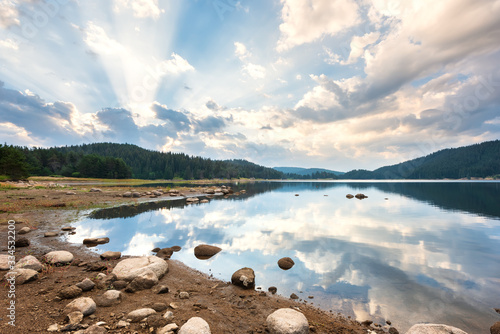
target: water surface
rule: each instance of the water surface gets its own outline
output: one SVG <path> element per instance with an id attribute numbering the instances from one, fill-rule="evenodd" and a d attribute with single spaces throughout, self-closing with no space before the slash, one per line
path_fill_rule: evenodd
<path id="1" fill-rule="evenodd" d="M 343 313 L 362 321 L 368 319 L 382 323 L 389 319 L 403 333 L 413 324 L 423 322 L 451 324 L 471 333 L 488 333 L 491 325 L 500 319 L 493 309 L 500 306 L 500 182 L 261 182 L 233 185 L 233 188 L 246 189 L 248 194 L 227 198 L 216 198 L 205 204 L 186 205 L 184 199 L 113 208 L 98 211 L 76 223 L 77 234 L 70 237 L 70 242 L 81 242 L 83 238 L 108 236 L 111 243 L 97 247 L 99 252 L 111 250 L 133 255 L 151 254 L 149 250 L 177 245 L 184 248 L 173 257 L 192 267 L 228 281 L 234 271 L 246 266 L 255 269 L 257 285 L 267 290 L 268 286 L 276 286 L 280 295 L 289 296 L 292 292 L 326 310 Z M 219 246 L 224 250 L 211 260 L 197 260 L 193 254 L 194 247 L 204 243 Z M 297 263 L 290 271 L 282 271 L 277 265 L 278 259 L 287 255 Z M 363 200 L 347 199 L 345 194 L 362 192 L 369 197 Z"/>

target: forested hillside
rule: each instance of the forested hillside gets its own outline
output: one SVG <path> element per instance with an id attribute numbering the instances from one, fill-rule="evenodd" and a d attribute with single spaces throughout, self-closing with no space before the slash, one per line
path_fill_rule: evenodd
<path id="1" fill-rule="evenodd" d="M 191 156 L 181 153 L 161 152 L 144 149 L 132 144 L 97 143 L 85 145 L 59 147 L 46 149 L 38 148 L 16 148 L 24 154 L 31 175 L 53 175 L 112 178 L 134 177 L 140 179 L 172 179 L 176 178 L 187 179 L 236 178 L 261 178 L 265 179 L 282 178 L 283 174 L 277 171 L 242 160 L 236 160 L 220 161 Z"/>
<path id="2" fill-rule="evenodd" d="M 488 177 L 500 174 L 500 141 L 496 140 L 459 148 L 451 149 L 445 149 L 426 156 L 394 165 L 383 167 L 373 171 L 361 170 L 357 170 L 351 171 L 341 176 L 342 179 L 443 179 L 447 178 L 452 179 L 457 179 L 475 177 Z"/>

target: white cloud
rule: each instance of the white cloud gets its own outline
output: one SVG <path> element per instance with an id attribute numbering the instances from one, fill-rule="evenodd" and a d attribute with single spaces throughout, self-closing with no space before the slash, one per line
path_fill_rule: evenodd
<path id="1" fill-rule="evenodd" d="M 19 25 L 20 24 L 19 17 L 19 13 L 15 5 L 17 3 L 14 1 L 4 0 L 0 0 L 0 27 L 4 28 L 8 28 L 15 25 Z"/>
<path id="2" fill-rule="evenodd" d="M 359 22 L 358 7 L 355 1 L 347 0 L 280 0 L 283 5 L 282 14 L 282 18 L 283 22 L 280 26 L 281 36 L 277 48 L 278 51 L 286 51 L 298 45 L 315 41 L 326 35 L 334 35 L 347 28 L 354 26 Z"/>
<path id="3" fill-rule="evenodd" d="M 158 0 L 115 0 L 115 10 L 118 11 L 122 8 L 132 9 L 135 17 L 142 18 L 147 18 L 149 17 L 157 20 L 164 11 L 159 8 L 158 4 Z"/>
<path id="4" fill-rule="evenodd" d="M 266 70 L 263 66 L 250 63 L 249 63 L 243 66 L 243 73 L 247 74 L 248 75 L 254 79 L 261 79 L 265 78 L 266 74 Z"/>
<path id="5" fill-rule="evenodd" d="M 235 42 L 234 44 L 235 46 L 235 55 L 242 61 L 251 56 L 251 53 L 249 52 L 244 44 L 239 42 Z"/>
<path id="6" fill-rule="evenodd" d="M 342 62 L 342 64 L 351 64 L 356 62 L 359 58 L 359 57 L 363 56 L 365 52 L 365 48 L 370 45 L 375 43 L 379 39 L 380 33 L 378 32 L 371 32 L 361 36 L 354 36 L 350 44 L 351 50 L 348 60 L 346 62 Z"/>
<path id="7" fill-rule="evenodd" d="M 92 22 L 88 22 L 87 26 L 85 30 L 85 34 L 84 41 L 92 50 L 98 54 L 103 54 L 107 55 L 114 54 L 118 54 L 125 51 L 125 47 L 115 40 L 108 36 L 106 32 L 103 28 Z"/>
<path id="8" fill-rule="evenodd" d="M 194 71 L 195 69 L 189 62 L 176 53 L 171 53 L 171 59 L 165 60 L 159 64 L 159 67 L 164 74 L 178 74 L 190 71 Z"/>
<path id="9" fill-rule="evenodd" d="M 4 40 L 0 40 L 0 47 L 6 48 L 14 50 L 18 50 L 19 46 L 19 44 L 15 41 L 11 39 L 6 39 Z"/>

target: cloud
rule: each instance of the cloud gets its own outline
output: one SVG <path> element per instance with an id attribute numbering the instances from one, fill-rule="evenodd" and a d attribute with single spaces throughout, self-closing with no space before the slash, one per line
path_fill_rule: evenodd
<path id="1" fill-rule="evenodd" d="M 171 59 L 165 60 L 158 65 L 162 74 L 178 74 L 190 71 L 194 71 L 195 69 L 189 62 L 177 54 L 172 52 Z"/>
<path id="2" fill-rule="evenodd" d="M 188 130 L 191 123 L 187 115 L 182 112 L 169 109 L 157 103 L 151 104 L 151 110 L 155 112 L 157 118 L 163 120 L 168 121 L 174 125 L 178 130 Z"/>
<path id="3" fill-rule="evenodd" d="M 18 42 L 14 41 L 16 40 L 8 39 L 4 39 L 6 40 L 0 40 L 0 47 L 6 48 L 14 50 L 18 50 L 19 46 Z"/>
<path id="4" fill-rule="evenodd" d="M 135 17 L 142 18 L 149 18 L 158 19 L 164 11 L 159 8 L 158 4 L 158 0 L 115 0 L 115 10 L 119 12 L 121 8 L 131 9 L 133 12 Z"/>
<path id="5" fill-rule="evenodd" d="M 296 46 L 315 41 L 326 35 L 332 36 L 359 23 L 358 5 L 354 1 L 348 0 L 280 0 L 283 5 L 282 14 L 281 13 L 283 22 L 280 26 L 281 36 L 277 48 L 278 51 L 286 51 Z"/>
<path id="6" fill-rule="evenodd" d="M 351 49 L 349 57 L 347 61 L 341 64 L 351 64 L 356 62 L 360 57 L 364 55 L 365 49 L 368 45 L 374 44 L 378 40 L 380 36 L 380 32 L 371 32 L 361 36 L 354 36 L 350 44 Z"/>
<path id="7" fill-rule="evenodd" d="M 235 47 L 235 54 L 239 59 L 243 61 L 245 59 L 251 56 L 251 54 L 247 49 L 245 45 L 239 42 L 236 42 L 234 43 Z"/>
<path id="8" fill-rule="evenodd" d="M 84 39 L 85 43 L 89 46 L 92 51 L 98 54 L 103 54 L 107 55 L 114 54 L 119 54 L 125 51 L 125 47 L 115 40 L 108 36 L 106 32 L 103 28 L 92 22 L 88 22 L 85 31 L 85 35 Z"/>
<path id="9" fill-rule="evenodd" d="M 211 132 L 209 133 L 219 132 L 224 128 L 226 127 L 226 123 L 224 119 L 220 117 L 210 116 L 209 116 L 202 119 L 198 120 L 195 121 L 195 131 L 198 132 Z"/>
<path id="10" fill-rule="evenodd" d="M 265 78 L 266 74 L 266 70 L 263 66 L 250 63 L 247 63 L 249 64 L 244 65 L 242 70 L 244 74 L 248 75 L 249 76 L 254 79 L 261 79 Z"/>
<path id="11" fill-rule="evenodd" d="M 0 0 L 0 27 L 3 28 L 8 28 L 15 25 L 19 25 L 20 24 L 19 17 L 19 12 L 15 5 L 15 2 L 7 0 Z"/>
<path id="12" fill-rule="evenodd" d="M 103 131 L 104 136 L 120 142 L 133 143 L 137 143 L 139 138 L 139 129 L 134 120 L 130 111 L 120 108 L 106 108 L 96 113 L 96 117 L 100 123 L 106 126 L 107 130 Z"/>
<path id="13" fill-rule="evenodd" d="M 213 111 L 217 111 L 222 110 L 225 108 L 220 106 L 215 102 L 215 101 L 211 99 L 212 100 L 207 101 L 205 105 L 207 108 Z"/>

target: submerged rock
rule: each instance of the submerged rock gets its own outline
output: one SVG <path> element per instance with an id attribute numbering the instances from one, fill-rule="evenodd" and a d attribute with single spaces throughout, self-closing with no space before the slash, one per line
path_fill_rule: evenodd
<path id="1" fill-rule="evenodd" d="M 194 248 L 194 254 L 196 258 L 204 260 L 209 259 L 221 251 L 222 249 L 218 247 L 210 245 L 202 244 L 203 245 L 199 245 Z"/>
<path id="2" fill-rule="evenodd" d="M 281 269 L 286 270 L 287 270 L 291 269 L 294 265 L 295 264 L 293 260 L 292 259 L 288 257 L 283 257 L 285 258 L 281 258 L 278 262 L 278 265 Z"/>

